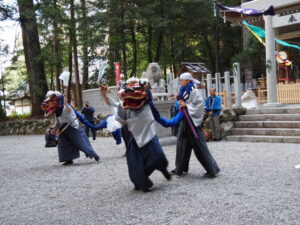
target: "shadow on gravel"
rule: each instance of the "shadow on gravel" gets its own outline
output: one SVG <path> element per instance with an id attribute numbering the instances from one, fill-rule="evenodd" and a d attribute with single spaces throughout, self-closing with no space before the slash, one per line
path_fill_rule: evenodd
<path id="1" fill-rule="evenodd" d="M 173 176 L 174 181 L 179 180 L 180 180 L 181 183 L 183 181 L 185 183 L 193 184 L 195 183 L 207 181 L 210 182 L 219 180 L 221 177 L 221 175 L 220 175 L 216 177 L 208 177 L 202 176 L 205 174 L 196 174 L 188 173 L 188 174 L 180 176 Z"/>
<path id="2" fill-rule="evenodd" d="M 74 167 L 78 167 L 83 166 L 96 164 L 95 165 L 101 164 L 101 161 L 97 162 L 94 160 L 90 160 L 92 161 L 82 162 L 76 162 L 76 160 L 73 164 L 69 165 L 63 165 L 61 164 L 56 166 L 58 166 L 63 168 Z"/>
<path id="3" fill-rule="evenodd" d="M 101 160 L 107 162 L 114 161 L 115 163 L 115 160 L 123 159 L 126 160 L 126 159 L 125 155 L 114 156 L 110 157 L 101 157 L 101 154 L 100 157 L 100 162 Z"/>
<path id="4" fill-rule="evenodd" d="M 60 164 L 52 165 L 48 165 L 32 167 L 28 168 L 30 171 L 34 171 L 35 173 L 40 172 L 50 172 L 52 170 L 63 170 L 71 167 L 75 167 L 86 166 L 94 164 L 97 165 L 101 163 L 101 162 L 89 161 L 91 162 L 85 162 L 75 163 L 71 165 L 64 165 Z"/>

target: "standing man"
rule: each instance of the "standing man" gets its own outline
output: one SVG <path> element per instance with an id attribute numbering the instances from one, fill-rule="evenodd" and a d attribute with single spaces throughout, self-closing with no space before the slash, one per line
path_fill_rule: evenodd
<path id="1" fill-rule="evenodd" d="M 86 120 L 87 119 L 90 123 L 94 125 L 95 120 L 94 117 L 94 113 L 95 111 L 93 107 L 89 105 L 89 103 L 90 102 L 86 101 L 84 106 L 81 111 L 81 112 L 84 116 Z M 93 140 L 96 140 L 96 131 L 93 129 L 91 129 L 92 133 Z M 87 136 L 89 137 L 89 129 L 90 129 L 86 124 L 85 127 L 85 131 Z"/>
<path id="2" fill-rule="evenodd" d="M 180 77 L 181 86 L 178 97 L 179 102 L 179 106 L 182 112 L 185 112 L 185 115 L 181 121 L 179 127 L 177 144 L 176 151 L 176 168 L 170 173 L 181 175 L 188 172 L 189 166 L 189 162 L 191 154 L 193 148 L 196 157 L 206 171 L 205 176 L 210 177 L 216 177 L 220 170 L 216 162 L 211 154 L 208 149 L 204 134 L 201 128 L 201 125 L 204 113 L 204 100 L 199 89 L 197 87 L 191 74 L 189 73 L 183 73 Z"/>
<path id="3" fill-rule="evenodd" d="M 220 141 L 221 139 L 220 117 L 222 106 L 222 101 L 221 97 L 215 94 L 216 93 L 216 89 L 212 88 L 208 91 L 210 92 L 210 96 L 206 99 L 205 106 L 206 111 L 208 114 L 209 124 L 210 128 L 212 131 L 212 140 L 215 141 Z"/>
<path id="4" fill-rule="evenodd" d="M 175 117 L 178 113 L 180 109 L 179 108 L 179 102 L 177 100 L 175 95 L 171 95 L 169 99 L 170 100 L 174 100 L 175 102 L 171 107 L 170 111 L 171 117 Z M 178 132 L 179 125 L 172 127 L 172 134 L 173 136 L 177 136 Z"/>

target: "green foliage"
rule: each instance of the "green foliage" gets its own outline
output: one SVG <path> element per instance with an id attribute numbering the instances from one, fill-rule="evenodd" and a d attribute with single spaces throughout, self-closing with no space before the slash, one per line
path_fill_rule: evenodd
<path id="1" fill-rule="evenodd" d="M 15 10 L 12 6 L 4 4 L 3 0 L 0 0 L 0 21 L 12 18 Z"/>
<path id="2" fill-rule="evenodd" d="M 31 117 L 32 116 L 31 113 L 21 114 L 17 114 L 15 113 L 6 117 L 10 120 L 18 120 L 27 119 Z"/>
<path id="3" fill-rule="evenodd" d="M 260 78 L 265 72 L 265 49 L 263 45 L 254 37 L 250 34 L 247 38 L 247 47 L 241 52 L 235 55 L 232 59 L 232 63 L 236 62 L 240 62 L 242 70 L 246 68 L 247 66 L 251 66 L 253 71 L 254 78 Z"/>
<path id="4" fill-rule="evenodd" d="M 115 0 L 110 2 L 110 4 L 106 22 L 110 29 L 110 49 L 113 53 L 108 57 L 112 61 L 121 61 L 123 66 L 127 63 L 128 75 L 136 68 L 135 75 L 140 76 L 147 66 L 150 61 L 158 61 L 163 68 L 172 69 L 172 63 L 177 70 L 181 61 L 200 61 L 205 63 L 211 70 L 215 70 L 215 19 L 213 16 L 213 6 L 212 2 L 202 0 L 198 1 L 194 0 L 168 0 L 152 1 L 148 0 L 144 1 L 132 0 L 123 2 Z M 222 72 L 230 67 L 231 57 L 241 50 L 241 31 L 240 27 L 232 27 L 229 23 L 224 24 L 221 18 L 218 18 L 219 41 L 222 45 L 220 55 Z M 134 68 L 134 47 L 137 48 L 138 65 Z M 127 62 L 124 61 L 124 53 L 121 51 L 122 47 L 122 41 L 125 43 Z M 132 41 L 133 38 L 130 29 L 134 28 L 136 43 Z M 225 1 L 224 4 L 239 4 L 239 1 Z M 122 32 L 124 32 L 125 40 L 122 39 Z"/>
<path id="5" fill-rule="evenodd" d="M 204 62 L 210 70 L 215 71 L 216 50 L 215 45 L 216 40 L 215 33 L 216 23 L 213 13 L 213 1 L 199 0 L 81 0 L 75 1 L 76 36 L 70 38 L 76 38 L 78 46 L 78 54 L 82 70 L 80 74 L 85 75 L 84 62 L 89 66 L 98 65 L 100 58 L 109 59 L 110 69 L 107 75 L 110 84 L 115 84 L 115 75 L 113 63 L 119 61 L 122 67 L 122 72 L 127 76 L 141 76 L 150 62 L 159 62 L 164 71 L 178 72 L 181 61 L 197 61 Z M 69 10 L 70 0 L 38 0 L 35 6 L 43 58 L 48 86 L 52 89 L 57 89 L 56 81 L 59 71 L 58 67 L 62 70 L 69 70 L 70 14 Z M 225 22 L 219 17 L 218 22 L 220 53 L 220 63 L 221 71 L 228 70 L 231 66 L 231 58 L 241 51 L 241 28 L 232 26 Z M 6 70 L 7 88 L 12 90 L 27 80 L 27 75 L 22 48 L 21 52 L 17 50 L 12 66 Z M 89 71 L 88 88 L 93 87 L 97 76 L 97 70 Z M 240 0 L 223 0 L 223 5 L 240 5 Z M 59 41 L 57 50 L 58 56 L 55 52 L 55 41 Z M 109 46 L 109 51 L 105 51 L 105 46 Z M 74 76 L 74 64 L 73 66 L 73 78 Z"/>
<path id="6" fill-rule="evenodd" d="M 23 51 L 17 51 L 15 55 L 12 59 L 11 61 L 11 65 L 5 69 L 4 74 L 5 82 L 5 86 L 6 90 L 10 92 L 18 88 L 19 87 L 28 80 L 28 77 L 25 64 Z"/>
<path id="7" fill-rule="evenodd" d="M 0 105 L 0 121 L 3 121 L 7 119 L 5 110 L 4 109 L 1 103 Z"/>

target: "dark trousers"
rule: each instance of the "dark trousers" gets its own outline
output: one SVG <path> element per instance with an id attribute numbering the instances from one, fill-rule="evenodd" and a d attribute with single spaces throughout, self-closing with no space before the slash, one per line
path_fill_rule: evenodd
<path id="1" fill-rule="evenodd" d="M 121 130 L 121 134 L 126 148 L 127 148 L 130 137 L 130 135 L 132 135 L 130 131 L 128 129 L 127 125 L 126 125 L 122 127 Z"/>
<path id="2" fill-rule="evenodd" d="M 58 141 L 57 136 L 51 135 L 50 133 L 46 133 L 45 135 L 45 139 L 46 143 L 45 142 L 45 147 L 56 147 L 58 143 Z"/>
<path id="3" fill-rule="evenodd" d="M 80 151 L 84 152 L 86 156 L 92 159 L 93 157 L 97 156 L 97 154 L 94 150 L 88 138 L 84 132 L 82 128 L 78 129 L 69 126 L 68 128 L 59 135 L 58 140 L 58 146 L 59 162 L 64 162 L 73 160 L 80 157 L 79 151 Z"/>
<path id="4" fill-rule="evenodd" d="M 195 138 L 190 127 L 189 126 L 185 118 L 184 118 L 180 124 L 178 135 L 176 151 L 176 160 L 175 164 L 177 169 L 175 169 L 177 173 L 188 172 L 189 166 L 189 162 L 191 155 L 192 149 L 193 149 L 196 157 L 201 164 L 207 172 L 213 174 L 217 174 L 220 170 L 216 162 L 211 154 L 208 149 L 204 134 L 201 127 L 195 127 L 196 133 L 197 131 L 198 138 Z"/>
<path id="5" fill-rule="evenodd" d="M 209 118 L 209 124 L 210 128 L 212 131 L 212 138 L 215 139 L 220 139 L 221 135 L 220 120 L 220 116 L 219 115 L 212 117 L 211 115 Z"/>
<path id="6" fill-rule="evenodd" d="M 149 143 L 144 146 L 140 148 L 138 147 L 136 142 L 132 134 L 127 139 L 126 155 L 129 175 L 130 179 L 136 188 L 140 189 L 145 191 L 149 189 L 153 184 L 149 177 L 155 170 L 161 171 L 161 172 L 165 171 L 168 165 L 168 161 L 162 149 L 157 136 L 154 137 Z"/>
<path id="7" fill-rule="evenodd" d="M 91 129 L 92 133 L 93 140 L 96 140 L 96 131 L 93 129 L 89 128 L 86 124 L 85 127 L 85 132 L 88 137 L 89 137 L 89 130 Z M 94 125 L 94 122 L 89 121 L 90 123 Z"/>

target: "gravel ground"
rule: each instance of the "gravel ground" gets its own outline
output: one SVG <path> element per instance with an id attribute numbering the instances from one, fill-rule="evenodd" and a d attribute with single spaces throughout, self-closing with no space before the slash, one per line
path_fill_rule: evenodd
<path id="1" fill-rule="evenodd" d="M 0 143 L 0 225 L 13 224 L 43 225 L 56 224 L 60 225 L 83 224 L 172 224 L 239 225 L 260 224 L 264 225 L 273 224 L 295 225 L 300 223 L 300 170 L 293 167 L 300 162 L 300 145 L 295 144 L 249 143 L 227 142 L 209 143 L 209 147 L 217 161 L 222 171 L 219 177 L 212 179 L 202 178 L 204 171 L 193 155 L 191 160 L 190 173 L 183 177 L 173 177 L 172 182 L 167 182 L 159 172 L 155 172 L 151 177 L 154 182 L 153 192 L 145 193 L 133 191 L 133 186 L 129 180 L 123 146 L 116 146 L 111 138 L 99 138 L 92 144 L 101 157 L 101 162 L 97 163 L 82 156 L 71 166 L 61 166 L 58 162 L 57 152 L 56 148 L 44 148 L 43 136 L 1 136 Z M 163 147 L 170 162 L 169 170 L 174 168 L 175 146 Z"/>

